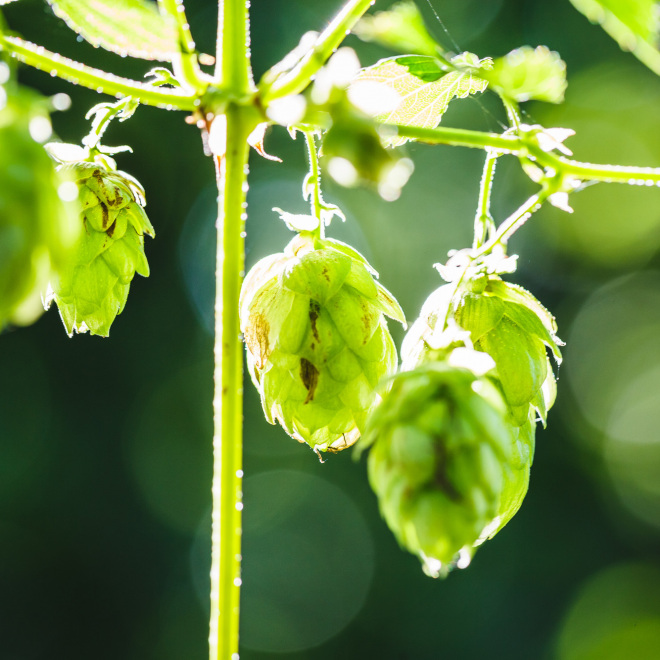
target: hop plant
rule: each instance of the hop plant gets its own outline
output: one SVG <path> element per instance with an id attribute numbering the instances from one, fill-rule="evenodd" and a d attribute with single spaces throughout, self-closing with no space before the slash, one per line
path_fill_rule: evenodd
<path id="1" fill-rule="evenodd" d="M 54 165 L 40 142 L 50 136 L 50 122 L 45 101 L 36 95 L 19 87 L 7 88 L 0 86 L 0 148 L 5 164 L 0 170 L 0 329 L 7 323 L 23 325 L 33 322 L 43 310 L 42 299 L 53 273 L 62 268 L 80 232 L 75 197 L 64 175 L 56 173 Z"/>
<path id="2" fill-rule="evenodd" d="M 306 443 L 316 451 L 338 451 L 353 444 L 364 427 L 367 415 L 380 399 L 375 388 L 383 377 L 388 375 L 396 368 L 397 356 L 384 315 L 405 323 L 403 312 L 393 296 L 374 279 L 374 272 L 364 258 L 350 247 L 336 240 L 319 238 L 308 232 L 301 232 L 282 253 L 269 256 L 257 263 L 246 277 L 241 295 L 241 328 L 245 338 L 249 371 L 260 394 L 263 408 L 269 422 L 278 421 L 293 438 Z"/>
<path id="3" fill-rule="evenodd" d="M 89 331 L 93 335 L 108 336 L 110 327 L 117 315 L 124 310 L 131 282 L 136 272 L 146 277 L 150 272 L 144 249 L 144 234 L 154 237 L 154 230 L 144 210 L 144 191 L 137 181 L 125 173 L 114 169 L 108 158 L 102 162 L 79 162 L 65 164 L 60 168 L 74 179 L 78 187 L 82 210 L 80 218 L 83 230 L 72 259 L 53 286 L 48 302 L 55 301 L 68 334 Z"/>
<path id="4" fill-rule="evenodd" d="M 516 447 L 516 433 L 507 420 L 506 404 L 499 390 L 491 380 L 456 364 L 452 357 L 469 355 L 474 360 L 474 351 L 463 348 L 422 364 L 411 371 L 401 372 L 394 377 L 391 388 L 369 418 L 365 433 L 358 446 L 360 450 L 369 447 L 368 472 L 371 485 L 378 497 L 381 513 L 401 545 L 421 558 L 425 572 L 435 577 L 446 574 L 452 566 L 467 567 L 478 545 L 495 533 L 517 508 L 517 482 L 526 480 L 519 470 L 521 459 Z"/>

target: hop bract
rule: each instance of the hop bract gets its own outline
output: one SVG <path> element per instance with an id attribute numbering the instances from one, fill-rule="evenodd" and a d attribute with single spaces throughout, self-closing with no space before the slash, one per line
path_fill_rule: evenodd
<path id="1" fill-rule="evenodd" d="M 39 141 L 49 137 L 50 124 L 44 101 L 31 92 L 19 88 L 7 93 L 0 85 L 0 155 L 2 162 L 0 169 L 0 329 L 7 322 L 22 325 L 33 322 L 43 310 L 42 298 L 54 271 L 58 271 L 66 261 L 80 231 L 75 200 L 71 201 L 65 190 L 61 198 L 62 186 L 66 179 L 55 172 L 55 166 Z"/>
<path id="2" fill-rule="evenodd" d="M 512 499 L 506 489 L 516 469 L 514 429 L 506 421 L 506 405 L 497 387 L 490 381 L 465 368 L 453 366 L 445 359 L 422 364 L 413 370 L 397 374 L 390 389 L 368 420 L 367 428 L 358 448 L 371 447 L 368 459 L 368 469 L 371 486 L 377 494 L 382 515 L 402 546 L 419 556 L 427 573 L 435 577 L 446 574 L 453 565 L 467 567 L 477 545 L 499 528 L 501 517 L 507 514 Z"/>
<path id="3" fill-rule="evenodd" d="M 250 374 L 259 392 L 266 417 L 272 424 L 277 420 L 291 436 L 310 445 L 316 451 L 338 451 L 353 444 L 359 436 L 369 412 L 379 399 L 375 389 L 380 380 L 395 369 L 397 361 L 396 350 L 388 330 L 384 314 L 404 323 L 404 316 L 397 302 L 374 278 L 373 272 L 362 256 L 347 245 L 330 239 L 320 239 L 307 232 L 301 232 L 287 247 L 283 253 L 270 256 L 257 263 L 246 277 L 241 296 L 241 328 L 245 338 Z"/>
<path id="4" fill-rule="evenodd" d="M 144 210 L 144 192 L 138 183 L 126 173 L 112 170 L 98 162 L 81 162 L 62 166 L 62 171 L 69 173 L 77 183 L 82 210 L 80 218 L 83 234 L 76 246 L 75 254 L 53 287 L 51 298 L 56 303 L 68 334 L 87 331 L 95 335 L 108 336 L 110 327 L 117 315 L 123 311 L 134 274 L 149 275 L 149 268 L 144 251 L 144 235 L 154 236 L 154 230 Z"/>

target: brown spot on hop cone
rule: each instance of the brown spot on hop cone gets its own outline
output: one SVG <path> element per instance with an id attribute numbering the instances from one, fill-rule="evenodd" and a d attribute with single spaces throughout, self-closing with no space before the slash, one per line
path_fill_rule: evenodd
<path id="1" fill-rule="evenodd" d="M 300 373 L 303 384 L 308 391 L 304 404 L 306 404 L 312 401 L 318 384 L 319 373 L 315 366 L 311 362 L 304 358 L 301 358 L 301 362 Z"/>

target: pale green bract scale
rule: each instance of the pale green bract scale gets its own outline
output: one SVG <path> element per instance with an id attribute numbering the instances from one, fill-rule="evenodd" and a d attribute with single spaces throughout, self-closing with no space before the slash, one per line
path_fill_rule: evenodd
<path id="1" fill-rule="evenodd" d="M 286 247 L 285 252 L 267 257 L 256 264 L 245 278 L 240 301 L 241 327 L 245 339 L 249 372 L 259 392 L 266 417 L 270 423 L 279 422 L 289 435 L 319 452 L 337 452 L 353 444 L 359 436 L 370 411 L 380 399 L 376 389 L 381 380 L 396 369 L 397 355 L 384 315 L 405 323 L 403 312 L 391 294 L 374 279 L 373 271 L 361 255 L 339 241 L 315 238 L 311 233 L 303 232 Z"/>

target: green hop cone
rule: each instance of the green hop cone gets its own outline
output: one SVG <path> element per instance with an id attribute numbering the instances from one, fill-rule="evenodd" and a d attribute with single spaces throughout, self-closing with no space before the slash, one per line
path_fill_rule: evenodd
<path id="1" fill-rule="evenodd" d="M 28 90 L 16 88 L 7 91 L 0 85 L 0 152 L 3 163 L 0 167 L 0 329 L 7 323 L 23 325 L 33 322 L 43 311 L 42 301 L 53 273 L 63 267 L 80 232 L 77 216 L 78 207 L 67 189 L 66 178 L 55 171 L 55 166 L 39 141 L 50 136 L 50 125 L 45 101 Z"/>
<path id="2" fill-rule="evenodd" d="M 146 277 L 150 272 L 144 249 L 144 234 L 154 237 L 154 230 L 144 210 L 144 193 L 140 185 L 126 173 L 114 170 L 95 162 L 79 162 L 63 165 L 61 169 L 71 175 L 79 188 L 79 197 L 82 208 L 80 219 L 83 231 L 72 259 L 53 286 L 52 298 L 56 303 L 68 334 L 89 331 L 92 335 L 108 336 L 110 327 L 117 315 L 124 310 L 131 282 L 136 272 Z"/>
<path id="3" fill-rule="evenodd" d="M 467 566 L 477 546 L 500 527 L 500 518 L 511 502 L 507 487 L 516 465 L 512 450 L 515 444 L 514 432 L 507 420 L 506 405 L 500 392 L 491 380 L 477 375 L 468 368 L 454 366 L 446 358 L 422 364 L 411 371 L 400 372 L 393 378 L 392 387 L 368 419 L 367 427 L 357 449 L 371 447 L 368 459 L 369 480 L 378 498 L 382 515 L 402 546 L 421 558 L 425 572 L 435 577 L 444 576 L 454 565 Z"/>
<path id="4" fill-rule="evenodd" d="M 283 253 L 269 256 L 257 263 L 246 277 L 241 295 L 241 328 L 245 338 L 249 371 L 260 394 L 263 408 L 269 422 L 278 421 L 291 437 L 306 443 L 316 451 L 338 451 L 353 444 L 359 436 L 369 412 L 380 399 L 375 389 L 380 380 L 394 371 L 397 361 L 396 349 L 389 333 L 384 315 L 405 323 L 403 311 L 390 293 L 376 281 L 368 264 L 359 253 L 339 241 L 315 238 L 310 232 L 303 232 L 292 240 Z"/>
<path id="5" fill-rule="evenodd" d="M 487 353 L 495 362 L 496 374 L 509 407 L 514 425 L 521 426 L 528 422 L 531 409 L 535 410 L 545 425 L 548 409 L 553 405 L 556 392 L 555 378 L 546 351 L 547 346 L 558 362 L 562 359 L 559 347 L 562 343 L 556 336 L 557 327 L 554 318 L 531 294 L 521 287 L 503 281 L 497 276 L 484 277 L 457 291 L 454 284 L 444 285 L 431 294 L 423 306 L 419 319 L 414 323 L 403 342 L 402 357 L 404 368 L 410 368 L 426 359 L 433 343 L 443 331 L 442 326 L 447 318 L 469 333 L 470 339 L 475 349 Z"/>

